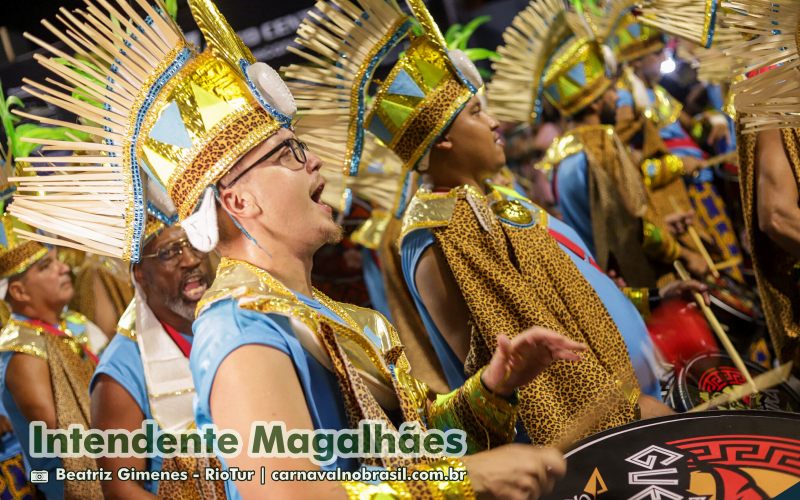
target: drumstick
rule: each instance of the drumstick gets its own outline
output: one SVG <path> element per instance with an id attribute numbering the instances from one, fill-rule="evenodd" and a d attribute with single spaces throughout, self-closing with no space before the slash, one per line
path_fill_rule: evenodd
<path id="1" fill-rule="evenodd" d="M 693 226 L 687 224 L 687 231 L 702 257 L 706 262 L 712 275 L 718 279 L 720 275 L 711 257 L 708 253 L 699 235 Z M 677 212 L 681 212 L 681 208 L 678 204 L 674 197 L 670 196 L 669 198 L 674 210 Z"/>
<path id="2" fill-rule="evenodd" d="M 736 161 L 738 164 L 738 155 L 737 151 L 732 151 L 730 152 L 714 156 L 707 159 L 702 162 L 702 168 L 706 168 L 717 164 L 724 163 L 732 162 Z"/>
<path id="3" fill-rule="evenodd" d="M 737 256 L 721 262 L 715 264 L 717 271 L 737 266 L 742 263 L 742 258 Z"/>
<path id="4" fill-rule="evenodd" d="M 788 380 L 792 366 L 792 362 L 789 362 L 769 371 L 755 377 L 754 382 L 758 393 L 771 388 Z M 730 403 L 736 402 L 750 394 L 747 385 L 737 385 L 729 392 L 720 394 L 706 402 L 691 409 L 689 412 L 697 412 L 712 409 Z"/>
<path id="5" fill-rule="evenodd" d="M 742 373 L 751 389 L 756 392 L 755 384 L 744 362 L 735 348 L 711 309 L 706 304 L 701 294 L 697 292 L 693 292 L 694 299 L 706 318 L 711 327 L 726 351 L 733 361 L 737 369 Z M 684 281 L 688 281 L 690 277 L 688 272 L 680 261 L 675 261 L 674 266 L 680 277 Z"/>

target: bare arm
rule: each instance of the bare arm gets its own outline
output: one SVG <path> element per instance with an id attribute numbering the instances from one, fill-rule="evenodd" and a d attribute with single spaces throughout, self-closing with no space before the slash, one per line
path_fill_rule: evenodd
<path id="1" fill-rule="evenodd" d="M 415 278 L 421 299 L 435 324 L 455 354 L 463 363 L 466 359 L 469 348 L 470 333 L 468 321 L 470 314 L 464 298 L 440 248 L 434 244 L 425 250 L 417 266 L 415 273 Z"/>
<path id="2" fill-rule="evenodd" d="M 796 257 L 800 257 L 800 207 L 798 195 L 798 183 L 793 174 L 792 169 L 786 154 L 780 132 L 776 130 L 759 132 L 757 140 L 757 193 L 756 206 L 759 228 L 784 250 Z"/>
<path id="3" fill-rule="evenodd" d="M 232 352 L 220 366 L 215 377 L 210 396 L 212 419 L 217 427 L 236 430 L 245 442 L 249 442 L 251 426 L 254 421 L 284 422 L 287 429 L 314 429 L 295 369 L 289 357 L 273 348 L 257 345 L 245 345 Z M 511 498 L 537 498 L 540 493 L 550 491 L 555 479 L 564 474 L 565 466 L 562 456 L 553 450 L 536 448 L 526 445 L 507 445 L 463 458 L 473 489 L 480 496 Z M 246 499 L 278 498 L 309 499 L 347 499 L 349 493 L 361 498 L 373 498 L 372 494 L 381 493 L 381 498 L 407 498 L 408 492 L 393 492 L 395 487 L 403 489 L 404 483 L 383 483 L 375 485 L 348 483 L 349 492 L 340 482 L 273 482 L 267 473 L 267 482 L 263 486 L 257 481 L 236 483 L 239 493 Z M 245 453 L 227 459 L 229 466 L 249 470 L 258 470 L 262 465 L 268 470 L 319 470 L 318 466 L 304 458 L 272 458 L 250 457 Z M 280 380 L 282 384 L 264 384 L 263 380 Z M 371 488 L 375 491 L 368 492 L 364 489 Z"/>
<path id="4" fill-rule="evenodd" d="M 301 386 L 290 358 L 285 354 L 272 348 L 256 345 L 245 345 L 232 352 L 221 364 L 214 379 L 210 397 L 210 404 L 213 421 L 220 428 L 237 430 L 245 442 L 250 442 L 251 425 L 255 421 L 284 422 L 287 429 L 314 429 Z M 273 482 L 267 473 L 266 484 L 262 485 L 257 481 L 237 483 L 237 488 L 245 499 L 278 498 L 316 499 L 323 498 L 348 498 L 341 484 L 333 482 Z M 259 470 L 262 465 L 268 471 L 279 470 L 318 470 L 319 467 L 306 458 L 274 458 L 252 457 L 242 453 L 238 456 L 227 459 L 229 466 L 248 470 Z M 263 380 L 280 380 L 281 384 L 264 384 Z"/>
<path id="5" fill-rule="evenodd" d="M 100 373 L 91 394 L 91 420 L 92 428 L 103 430 L 114 429 L 125 429 L 131 431 L 140 429 L 145 416 L 133 398 L 124 387 L 111 377 Z M 103 493 L 106 499 L 121 499 L 158 498 L 145 489 L 141 483 L 134 481 L 124 481 L 117 479 L 116 470 L 125 467 L 131 467 L 140 470 L 145 470 L 147 466 L 145 458 L 127 457 L 98 457 L 97 462 L 100 467 L 112 471 L 112 481 L 102 481 Z"/>
<path id="6" fill-rule="evenodd" d="M 48 364 L 45 360 L 28 354 L 15 353 L 12 356 L 7 369 L 6 378 L 6 385 L 14 401 L 23 415 L 29 422 L 38 421 L 43 421 L 48 428 L 53 429 L 57 427 L 56 411 Z"/>
<path id="7" fill-rule="evenodd" d="M 687 131 L 691 132 L 692 129 L 695 123 L 695 119 L 684 110 L 679 114 L 679 122 L 682 127 Z"/>
<path id="8" fill-rule="evenodd" d="M 642 419 L 647 419 L 676 414 L 675 411 L 662 402 L 651 396 L 644 394 L 640 396 L 639 403 Z"/>

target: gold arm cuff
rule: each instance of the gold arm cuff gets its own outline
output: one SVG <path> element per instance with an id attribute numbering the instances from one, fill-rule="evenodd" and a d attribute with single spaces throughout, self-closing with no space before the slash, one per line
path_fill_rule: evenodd
<path id="1" fill-rule="evenodd" d="M 651 313 L 649 305 L 649 289 L 645 288 L 635 288 L 625 287 L 622 291 L 625 296 L 632 302 L 644 319 L 647 318 Z"/>

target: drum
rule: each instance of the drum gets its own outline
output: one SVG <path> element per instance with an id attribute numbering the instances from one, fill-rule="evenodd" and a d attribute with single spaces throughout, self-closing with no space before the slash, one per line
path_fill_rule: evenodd
<path id="1" fill-rule="evenodd" d="M 631 499 L 756 499 L 773 498 L 800 483 L 800 415 L 779 412 L 744 411 L 720 411 L 678 415 L 636 422 L 591 436 L 576 445 L 566 454 L 567 474 L 556 484 L 553 492 L 543 498 L 556 500 Z"/>
<path id="2" fill-rule="evenodd" d="M 735 366 L 730 357 L 722 353 L 708 353 L 693 358 L 677 370 L 668 390 L 666 398 L 667 404 L 679 412 L 684 412 L 730 389 L 734 386 L 745 384 L 745 378 Z M 785 383 L 721 408 L 734 410 L 749 409 L 774 410 L 793 412 L 800 412 L 800 397 L 792 387 Z M 765 369 L 750 362 L 744 361 L 752 376 L 764 373 Z"/>
<path id="3" fill-rule="evenodd" d="M 719 351 L 716 340 L 701 312 L 697 308 L 682 300 L 677 299 L 665 302 L 654 310 L 647 322 L 648 331 L 653 342 L 662 355 L 665 361 L 677 368 L 690 359 L 702 354 Z"/>
<path id="4" fill-rule="evenodd" d="M 745 287 L 729 278 L 724 276 L 715 282 L 709 283 L 709 293 L 711 301 L 711 308 L 717 318 L 725 329 L 738 352 L 748 359 L 764 367 L 769 367 L 774 357 L 768 348 L 770 344 L 768 334 L 760 305 L 760 298 L 754 290 Z"/>

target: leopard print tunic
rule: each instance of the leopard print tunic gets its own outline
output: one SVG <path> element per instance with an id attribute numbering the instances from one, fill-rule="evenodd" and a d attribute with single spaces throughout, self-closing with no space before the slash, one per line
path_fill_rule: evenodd
<path id="1" fill-rule="evenodd" d="M 223 481 L 207 481 L 203 479 L 206 469 L 211 468 L 221 469 L 221 465 L 218 459 L 214 457 L 173 457 L 164 459 L 161 472 L 177 472 L 186 471 L 189 479 L 185 481 L 178 480 L 174 481 L 168 480 L 159 481 L 158 488 L 158 497 L 176 500 L 225 500 L 226 496 Z M 198 473 L 200 477 L 195 477 L 193 473 Z"/>
<path id="2" fill-rule="evenodd" d="M 95 367 L 92 361 L 75 352 L 79 349 L 71 338 L 64 338 L 51 335 L 44 335 L 53 394 L 55 404 L 57 425 L 59 429 L 67 429 L 71 425 L 78 424 L 88 429 L 90 420 L 89 383 Z M 103 497 L 99 481 L 64 481 L 64 499 L 102 499 Z M 79 457 L 62 457 L 63 466 L 67 471 L 97 470 L 96 460 L 90 457 L 81 456 Z"/>
<path id="3" fill-rule="evenodd" d="M 432 229 L 468 305 L 474 325 L 471 342 L 471 353 L 466 367 L 468 375 L 487 363 L 496 348 L 496 337 L 501 334 L 513 336 L 534 325 L 549 328 L 590 346 L 580 363 L 556 362 L 521 391 L 519 414 L 532 443 L 544 445 L 553 444 L 566 435 L 581 417 L 621 389 L 626 396 L 592 428 L 583 436 L 630 422 L 635 418 L 639 388 L 622 336 L 596 293 L 542 224 L 532 223 L 525 226 L 502 220 L 494 215 L 487 199 L 460 187 L 452 218 L 446 226 Z"/>

